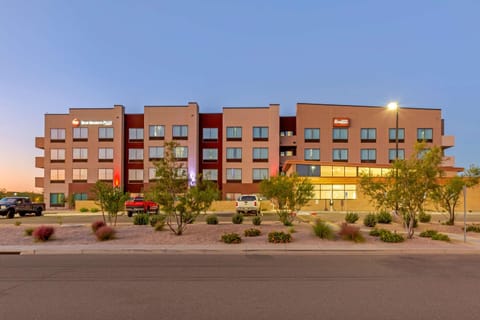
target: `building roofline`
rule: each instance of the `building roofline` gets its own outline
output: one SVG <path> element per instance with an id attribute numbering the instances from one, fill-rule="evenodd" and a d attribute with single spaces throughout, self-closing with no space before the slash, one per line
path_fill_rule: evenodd
<path id="1" fill-rule="evenodd" d="M 386 108 L 386 106 L 379 106 L 359 105 L 355 105 L 337 104 L 319 103 L 315 103 L 297 102 L 297 108 L 299 104 L 300 105 L 307 105 L 316 106 L 314 105 L 321 106 L 327 106 L 348 107 L 354 107 L 373 108 Z M 415 107 L 406 107 L 400 106 L 401 109 L 407 109 L 428 110 L 443 110 L 440 108 L 435 108 Z"/>

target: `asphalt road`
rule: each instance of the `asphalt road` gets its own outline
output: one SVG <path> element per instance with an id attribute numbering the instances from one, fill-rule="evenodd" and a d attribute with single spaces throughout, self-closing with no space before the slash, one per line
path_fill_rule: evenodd
<path id="1" fill-rule="evenodd" d="M 450 256 L 418 255 L 355 255 L 351 256 L 333 255 L 200 255 L 157 255 L 138 254 L 134 255 L 66 255 L 24 256 L 0 255 L 0 320 L 47 319 L 230 319 L 469 319 L 480 319 L 480 256 L 454 255 Z"/>

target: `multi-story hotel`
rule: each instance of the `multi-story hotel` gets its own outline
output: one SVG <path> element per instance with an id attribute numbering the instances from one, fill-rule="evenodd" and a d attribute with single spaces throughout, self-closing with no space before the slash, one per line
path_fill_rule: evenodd
<path id="1" fill-rule="evenodd" d="M 175 141 L 179 146 L 174 150 L 176 158 L 184 163 L 186 176 L 192 185 L 199 175 L 217 183 L 224 199 L 235 199 L 240 193 L 259 193 L 259 181 L 284 171 L 310 177 L 315 187 L 315 202 L 342 209 L 346 200 L 356 200 L 349 205 L 364 204 L 355 181 L 362 172 L 381 175 L 390 170 L 392 160 L 407 158 L 412 154 L 415 142 L 424 141 L 429 146 L 437 145 L 444 149 L 454 146 L 454 137 L 444 135 L 444 124 L 440 109 L 402 108 L 394 112 L 384 107 L 297 103 L 296 116 L 280 116 L 280 105 L 274 104 L 264 107 L 224 107 L 222 113 L 200 113 L 198 104 L 194 102 L 184 106 L 145 106 L 143 114 L 126 114 L 123 106 L 116 105 L 112 108 L 71 108 L 68 114 L 45 114 L 45 136 L 36 138 L 36 147 L 44 150 L 44 157 L 36 157 L 36 168 L 44 168 L 44 177 L 36 177 L 35 186 L 43 189 L 48 208 L 66 206 L 68 196 L 80 200 L 92 198 L 91 189 L 97 180 L 109 182 L 131 193 L 143 193 L 155 179 L 155 161 L 164 157 L 164 142 Z M 454 158 L 445 156 L 442 165 L 447 172 L 455 173 Z"/>

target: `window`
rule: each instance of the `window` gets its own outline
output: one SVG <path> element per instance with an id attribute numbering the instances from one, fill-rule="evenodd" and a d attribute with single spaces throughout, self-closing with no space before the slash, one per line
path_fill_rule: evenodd
<path id="1" fill-rule="evenodd" d="M 333 149 L 333 157 L 332 155 L 333 161 L 343 162 L 347 162 L 348 160 L 348 149 Z"/>
<path id="2" fill-rule="evenodd" d="M 99 148 L 99 162 L 113 162 L 113 148 Z"/>
<path id="3" fill-rule="evenodd" d="M 217 181 L 218 181 L 218 170 L 216 169 L 203 169 L 202 173 L 202 177 L 204 180 Z"/>
<path id="4" fill-rule="evenodd" d="M 50 196 L 50 206 L 53 207 L 64 207 L 66 202 L 64 193 L 51 193 Z"/>
<path id="5" fill-rule="evenodd" d="M 253 140 L 256 141 L 268 141 L 268 127 L 253 127 Z"/>
<path id="6" fill-rule="evenodd" d="M 56 163 L 65 162 L 65 149 L 51 149 L 50 152 L 50 160 L 52 163 Z"/>
<path id="7" fill-rule="evenodd" d="M 129 140 L 132 141 L 142 141 L 144 138 L 144 129 L 142 128 L 129 128 Z"/>
<path id="8" fill-rule="evenodd" d="M 86 148 L 73 148 L 73 162 L 87 162 L 88 160 L 88 149 Z"/>
<path id="9" fill-rule="evenodd" d="M 241 141 L 242 139 L 242 128 L 240 127 L 227 127 L 227 138 L 226 136 L 227 141 Z"/>
<path id="10" fill-rule="evenodd" d="M 242 176 L 242 169 L 236 168 L 227 168 L 226 171 L 226 178 L 227 182 L 241 182 Z"/>
<path id="11" fill-rule="evenodd" d="M 66 130 L 64 129 L 53 128 L 51 129 L 50 130 L 50 140 L 53 142 L 64 142 L 65 140 L 65 134 Z"/>
<path id="12" fill-rule="evenodd" d="M 333 128 L 333 142 L 348 142 L 348 129 L 346 128 Z"/>
<path id="13" fill-rule="evenodd" d="M 240 148 L 226 148 L 226 158 L 227 162 L 241 162 L 242 158 L 242 149 Z"/>
<path id="14" fill-rule="evenodd" d="M 73 141 L 87 141 L 88 139 L 88 128 L 84 127 L 80 127 L 78 128 L 73 128 Z"/>
<path id="15" fill-rule="evenodd" d="M 269 175 L 268 168 L 254 168 L 252 173 L 253 177 L 252 175 L 253 182 L 259 182 L 261 181 L 269 178 Z"/>
<path id="16" fill-rule="evenodd" d="M 293 136 L 296 134 L 292 131 L 288 131 L 289 130 L 285 131 L 281 131 L 280 133 L 280 136 Z"/>
<path id="17" fill-rule="evenodd" d="M 72 176 L 73 182 L 87 182 L 87 176 L 88 170 L 86 169 L 79 169 L 75 168 L 74 170 L 73 168 L 73 178 Z"/>
<path id="18" fill-rule="evenodd" d="M 203 149 L 203 154 L 202 156 L 203 162 L 217 162 L 218 158 L 218 149 L 214 148 L 205 148 L 207 149 Z"/>
<path id="19" fill-rule="evenodd" d="M 405 139 L 405 132 L 404 128 L 399 128 L 398 131 L 398 142 L 403 143 Z M 395 129 L 396 128 L 390 128 L 389 131 L 389 142 L 392 143 L 396 142 Z"/>
<path id="20" fill-rule="evenodd" d="M 376 163 L 376 149 L 361 149 L 361 162 L 364 163 Z"/>
<path id="21" fill-rule="evenodd" d="M 88 200 L 88 194 L 86 193 L 73 193 L 73 196 L 74 200 Z"/>
<path id="22" fill-rule="evenodd" d="M 99 130 L 99 141 L 113 141 L 114 136 L 114 132 L 113 128 L 109 127 L 100 127 Z"/>
<path id="23" fill-rule="evenodd" d="M 129 156 L 128 160 L 132 162 L 138 162 L 143 161 L 144 156 L 143 151 L 143 149 L 135 148 L 131 148 L 128 153 L 129 155 Z"/>
<path id="24" fill-rule="evenodd" d="M 149 159 L 150 161 L 154 161 L 159 160 L 164 158 L 164 147 L 160 147 L 156 146 L 158 147 L 149 147 Z"/>
<path id="25" fill-rule="evenodd" d="M 63 169 L 51 169 L 50 173 L 50 177 L 51 183 L 64 183 L 65 181 L 65 170 Z"/>
<path id="26" fill-rule="evenodd" d="M 304 159 L 307 160 L 312 160 L 319 161 L 320 159 L 320 149 L 316 148 L 308 148 L 304 150 Z"/>
<path id="27" fill-rule="evenodd" d="M 186 140 L 188 137 L 188 126 L 186 125 L 174 125 L 172 129 L 172 135 L 173 139 L 182 140 Z"/>
<path id="28" fill-rule="evenodd" d="M 376 142 L 376 129 L 374 128 L 362 128 L 361 131 L 361 142 Z"/>
<path id="29" fill-rule="evenodd" d="M 139 183 L 139 182 L 143 183 L 143 169 L 129 169 L 128 172 L 128 182 L 131 183 Z"/>
<path id="30" fill-rule="evenodd" d="M 148 170 L 149 176 L 149 181 L 153 181 L 158 179 L 158 177 L 156 175 L 156 168 L 149 168 L 149 172 Z"/>
<path id="31" fill-rule="evenodd" d="M 218 140 L 218 128 L 203 128 L 203 140 L 206 141 L 214 141 Z"/>
<path id="32" fill-rule="evenodd" d="M 303 165 L 297 164 L 296 167 L 296 171 L 299 176 L 310 177 L 316 177 L 320 176 L 320 166 L 316 165 Z"/>
<path id="33" fill-rule="evenodd" d="M 389 149 L 389 162 L 392 162 L 396 160 L 397 158 L 397 149 Z M 404 149 L 398 149 L 398 159 L 403 160 L 405 159 L 405 154 Z"/>
<path id="34" fill-rule="evenodd" d="M 307 142 L 319 142 L 320 140 L 320 129 L 318 128 L 305 128 L 304 131 L 304 141 Z"/>
<path id="35" fill-rule="evenodd" d="M 113 182 L 113 169 L 107 168 L 102 168 L 98 169 L 98 180 L 99 180 L 107 182 Z"/>
<path id="36" fill-rule="evenodd" d="M 187 179 L 187 172 L 186 168 L 182 168 L 184 167 L 180 168 L 177 168 L 176 174 L 176 178 L 179 179 Z"/>
<path id="37" fill-rule="evenodd" d="M 280 151 L 280 156 L 285 157 L 294 156 L 296 155 L 294 151 L 295 150 L 287 150 L 283 151 Z"/>
<path id="38" fill-rule="evenodd" d="M 163 140 L 165 136 L 165 126 L 163 125 L 150 125 L 149 128 L 149 139 L 152 140 Z"/>
<path id="39" fill-rule="evenodd" d="M 179 147 L 175 147 L 173 151 L 174 151 L 175 159 L 181 161 L 186 161 L 188 158 L 188 147 L 181 146 Z"/>
<path id="40" fill-rule="evenodd" d="M 417 131 L 417 141 L 422 142 L 422 141 L 427 142 L 433 142 L 433 129 L 429 128 L 418 128 Z"/>
<path id="41" fill-rule="evenodd" d="M 269 155 L 268 154 L 268 148 L 253 148 L 253 161 L 256 162 L 268 162 Z"/>

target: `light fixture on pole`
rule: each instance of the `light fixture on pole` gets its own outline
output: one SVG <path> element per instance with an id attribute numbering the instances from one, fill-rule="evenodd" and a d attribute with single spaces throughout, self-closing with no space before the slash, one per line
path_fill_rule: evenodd
<path id="1" fill-rule="evenodd" d="M 396 114 L 395 131 L 395 161 L 397 161 L 399 157 L 399 149 L 398 145 L 399 141 L 399 137 L 398 133 L 399 127 L 399 107 L 397 102 L 390 102 L 386 107 L 390 110 L 395 110 Z M 395 187 L 397 191 L 398 185 L 398 169 L 396 169 L 395 172 Z M 398 214 L 398 195 L 396 195 L 395 204 L 395 214 Z"/>

